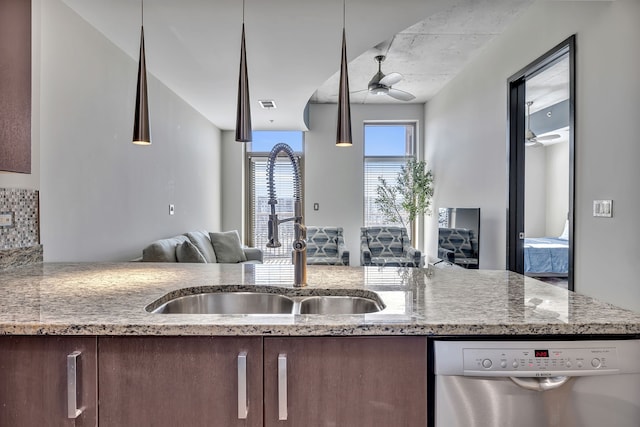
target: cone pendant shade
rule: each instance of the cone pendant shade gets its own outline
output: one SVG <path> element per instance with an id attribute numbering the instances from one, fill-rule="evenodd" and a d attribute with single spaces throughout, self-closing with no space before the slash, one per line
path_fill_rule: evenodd
<path id="1" fill-rule="evenodd" d="M 345 29 L 343 27 L 342 44 L 342 52 L 340 76 L 339 89 L 338 110 L 337 133 L 336 145 L 348 147 L 352 145 L 351 120 L 348 76 Z"/>
<path id="2" fill-rule="evenodd" d="M 237 104 L 236 135 L 235 139 L 239 142 L 248 142 L 252 141 L 252 129 L 251 124 L 250 101 L 246 57 L 245 42 L 245 28 L 243 23 L 242 28 L 241 51 L 239 78 Z"/>
<path id="3" fill-rule="evenodd" d="M 138 73 L 137 88 L 133 135 L 132 143 L 140 145 L 151 145 L 149 122 L 147 86 L 147 77 L 145 57 L 144 38 L 144 30 L 142 26 L 141 29 L 140 54 Z"/>

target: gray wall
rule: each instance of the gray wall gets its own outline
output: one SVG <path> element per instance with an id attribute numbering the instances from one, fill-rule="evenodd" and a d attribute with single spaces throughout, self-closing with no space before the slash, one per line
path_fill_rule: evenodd
<path id="1" fill-rule="evenodd" d="M 360 228 L 363 224 L 363 139 L 364 121 L 414 121 L 418 123 L 417 142 L 419 148 L 422 144 L 424 108 L 422 104 L 370 105 L 351 105 L 353 146 L 349 148 L 335 147 L 337 112 L 337 105 L 311 104 L 309 112 L 309 131 L 305 133 L 305 224 L 310 225 L 332 225 L 344 227 L 345 240 L 350 252 L 350 265 L 359 265 L 359 242 Z M 241 166 L 242 149 L 235 145 L 231 132 L 223 132 L 223 218 L 222 225 L 224 229 L 240 229 L 242 224 L 241 201 Z M 313 211 L 313 203 L 319 203 L 320 209 Z M 416 246 L 421 248 L 421 242 L 417 241 Z"/>
<path id="2" fill-rule="evenodd" d="M 150 74 L 149 98 L 153 146 L 144 147 L 131 144 L 137 61 L 125 54 L 58 0 L 41 1 L 41 56 L 33 66 L 41 75 L 40 126 L 42 239 L 45 261 L 101 261 L 126 260 L 139 256 L 143 247 L 151 241 L 198 228 L 214 230 L 220 226 L 220 131 Z M 168 204 L 175 204 L 175 215 L 169 216 Z M 148 57 L 149 72 L 153 72 L 153 59 Z M 148 46 L 154 40 L 145 40 Z"/>
<path id="3" fill-rule="evenodd" d="M 546 236 L 547 186 L 546 187 L 547 177 L 546 147 L 527 147 L 525 157 L 525 235 L 528 237 L 539 237 Z M 567 162 L 566 169 L 569 166 Z"/>
<path id="4" fill-rule="evenodd" d="M 221 221 L 223 230 L 240 230 L 243 241 L 245 237 L 244 226 L 244 171 L 245 163 L 244 159 L 245 153 L 243 143 L 235 141 L 235 131 L 222 131 L 222 141 L 221 156 L 223 160 L 221 163 L 222 185 Z"/>
<path id="5" fill-rule="evenodd" d="M 620 0 L 613 2 L 537 2 L 502 35 L 496 39 L 426 106 L 426 155 L 438 180 L 434 197 L 436 207 L 446 205 L 479 205 L 482 209 L 481 268 L 505 268 L 507 187 L 506 154 L 507 78 L 572 34 L 577 34 L 576 155 L 575 287 L 578 291 L 640 312 L 640 288 L 636 280 L 640 274 L 638 228 L 640 168 L 636 166 L 640 156 L 637 123 L 640 112 L 640 84 L 637 75 L 640 65 L 640 50 L 633 48 L 633 42 L 640 39 L 640 2 L 633 0 Z M 614 199 L 614 217 L 609 219 L 591 217 L 593 199 Z M 435 238 L 426 226 L 428 247 L 435 248 Z"/>

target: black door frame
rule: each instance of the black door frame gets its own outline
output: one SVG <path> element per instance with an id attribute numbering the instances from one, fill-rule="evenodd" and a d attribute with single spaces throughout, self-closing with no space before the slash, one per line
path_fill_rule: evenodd
<path id="1" fill-rule="evenodd" d="M 520 273 L 524 272 L 524 238 L 525 162 L 525 107 L 525 85 L 527 80 L 543 71 L 560 59 L 568 54 L 570 79 L 569 86 L 569 121 L 570 125 L 569 140 L 569 207 L 568 218 L 569 222 L 568 281 L 568 290 L 574 290 L 574 213 L 575 191 L 575 95 L 576 78 L 575 71 L 575 35 L 572 35 L 540 57 L 513 75 L 508 80 L 508 128 L 509 132 L 508 155 L 508 172 L 509 176 L 507 224 L 507 269 Z"/>

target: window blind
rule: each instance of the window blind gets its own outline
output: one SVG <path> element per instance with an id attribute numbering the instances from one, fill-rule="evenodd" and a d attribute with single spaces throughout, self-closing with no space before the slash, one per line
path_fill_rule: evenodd
<path id="1" fill-rule="evenodd" d="M 390 157 L 386 158 L 365 158 L 364 165 L 364 222 L 365 226 L 385 225 L 402 225 L 399 223 L 393 223 L 385 219 L 375 202 L 377 195 L 377 189 L 380 182 L 378 178 L 381 177 L 385 179 L 388 185 L 392 186 L 397 183 L 397 176 L 406 161 L 405 157 L 397 158 Z"/>

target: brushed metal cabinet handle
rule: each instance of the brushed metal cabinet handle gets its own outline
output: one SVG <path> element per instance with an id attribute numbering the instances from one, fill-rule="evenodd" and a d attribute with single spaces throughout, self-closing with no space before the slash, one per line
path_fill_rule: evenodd
<path id="1" fill-rule="evenodd" d="M 238 375 L 238 419 L 246 419 L 248 415 L 248 404 L 247 381 L 247 351 L 239 352 L 237 359 Z"/>
<path id="2" fill-rule="evenodd" d="M 287 420 L 288 416 L 287 408 L 288 404 L 287 399 L 288 399 L 287 392 L 287 354 L 279 354 L 278 359 L 278 402 L 279 420 Z"/>
<path id="3" fill-rule="evenodd" d="M 67 355 L 67 417 L 70 419 L 75 419 L 82 413 L 82 409 L 78 409 L 78 401 L 77 394 L 78 390 L 77 383 L 77 362 L 81 352 L 79 351 L 75 351 L 72 353 Z"/>

